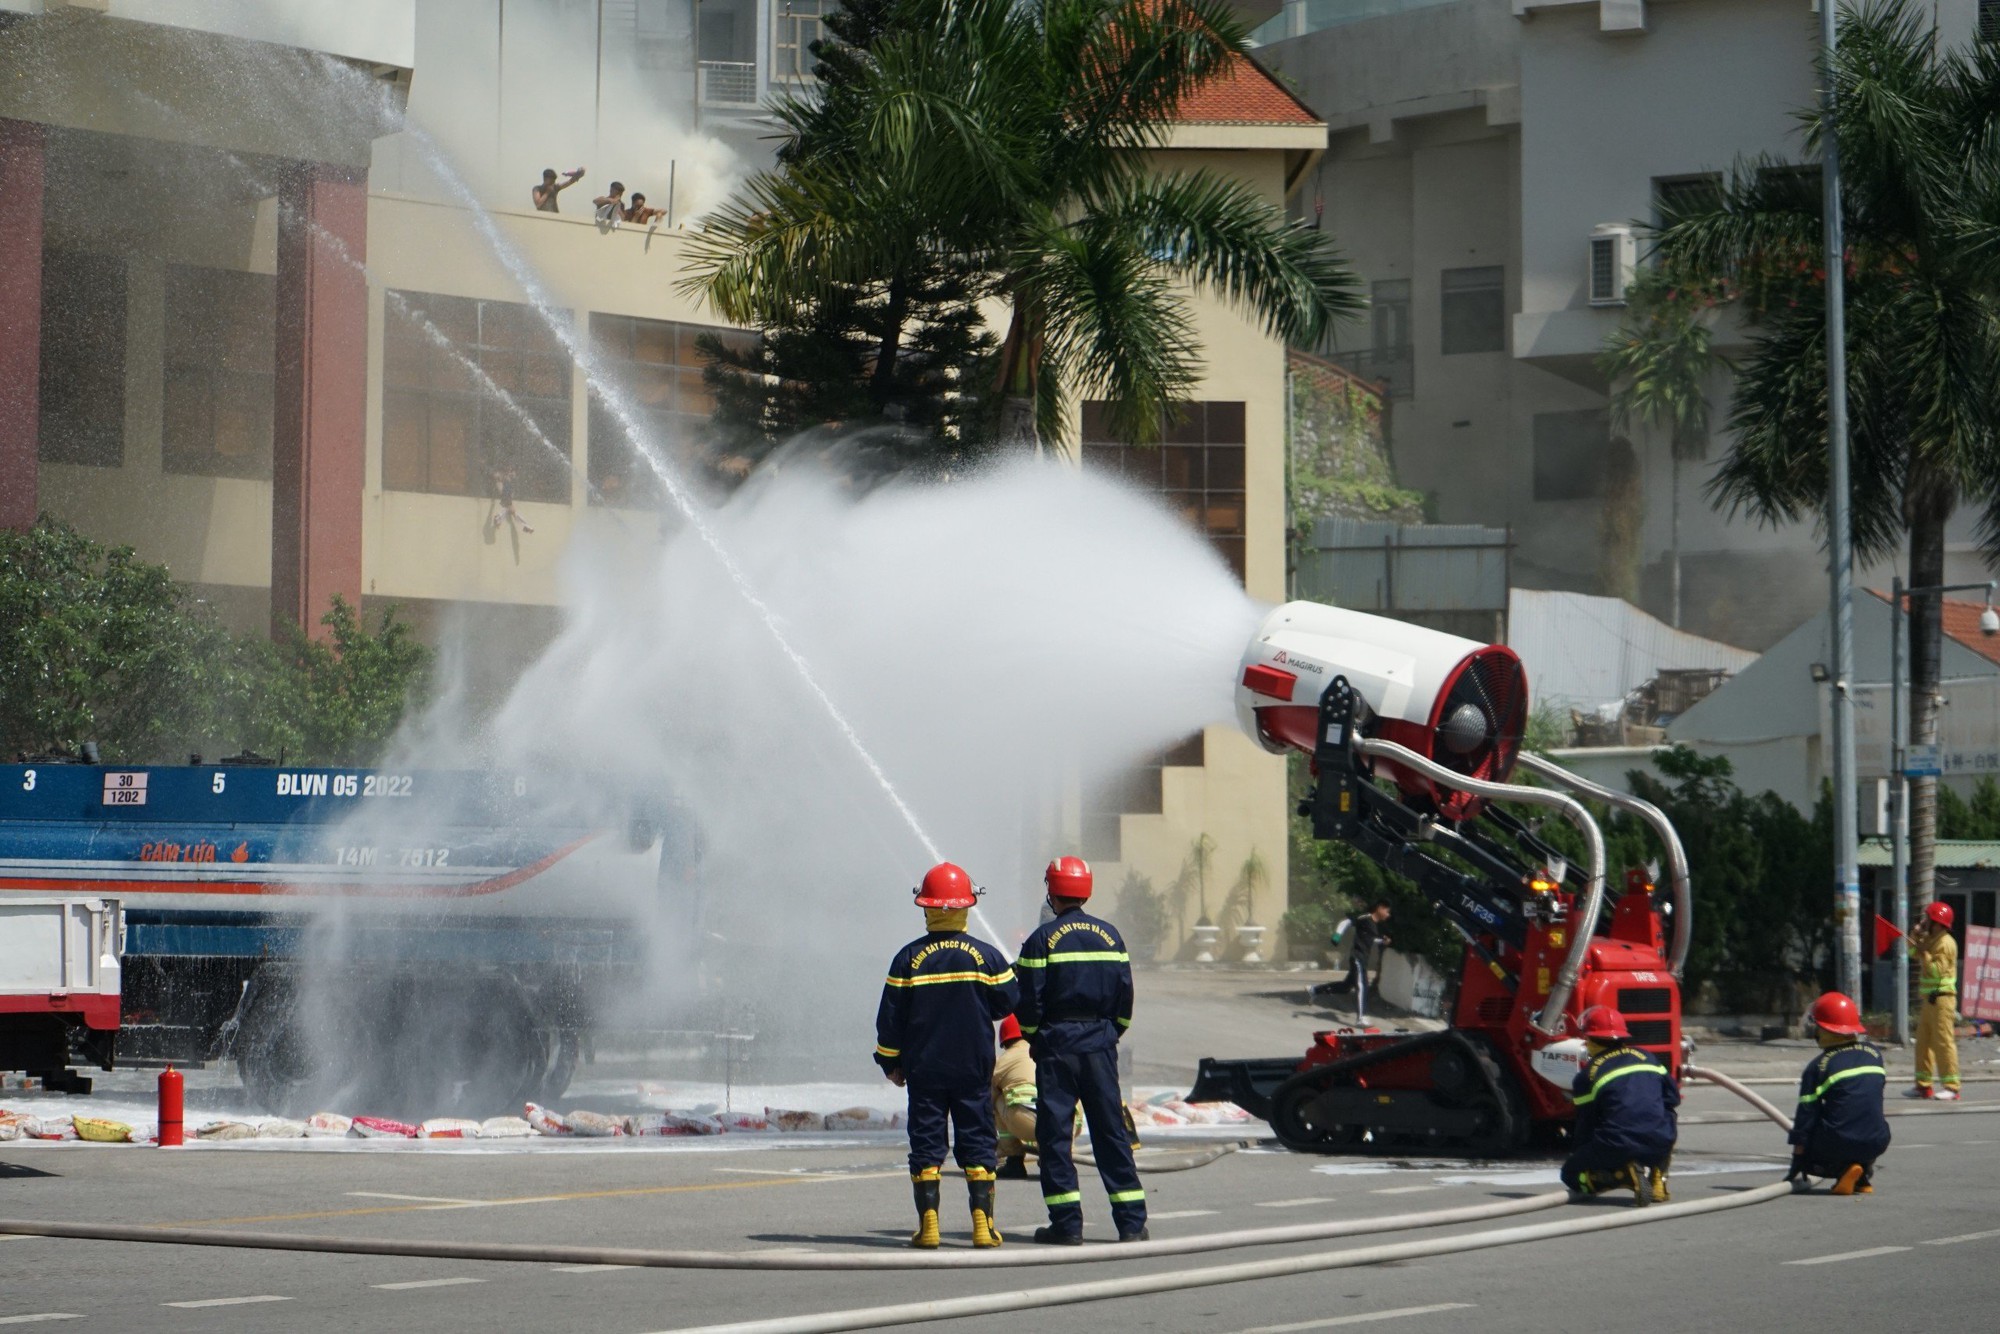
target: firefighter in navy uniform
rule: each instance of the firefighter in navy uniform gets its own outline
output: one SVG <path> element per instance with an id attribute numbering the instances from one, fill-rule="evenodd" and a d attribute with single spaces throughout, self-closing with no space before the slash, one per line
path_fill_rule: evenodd
<path id="1" fill-rule="evenodd" d="M 938 1247 L 941 1170 L 949 1147 L 967 1178 L 975 1247 L 997 1247 L 1003 1242 L 993 1211 L 998 1148 L 990 1088 L 995 1061 L 993 1025 L 1015 1009 L 1018 986 L 1003 951 L 963 929 L 977 892 L 965 871 L 949 862 L 932 867 L 914 893 L 926 916 L 927 934 L 901 948 L 890 965 L 878 1011 L 875 1059 L 892 1082 L 907 1088 L 911 1178 L 919 1224 L 910 1244 L 927 1249 Z"/>
<path id="2" fill-rule="evenodd" d="M 1833 1178 L 1832 1195 L 1872 1194 L 1871 1174 L 1876 1160 L 1889 1147 L 1891 1135 L 1883 1110 L 1886 1074 L 1881 1051 L 1861 1038 L 1865 1031 L 1855 1002 L 1843 993 L 1829 991 L 1816 1000 L 1809 1011 L 1822 1051 L 1802 1073 L 1799 1101 L 1788 1140 L 1792 1147 L 1791 1181 L 1813 1176 Z"/>
<path id="3" fill-rule="evenodd" d="M 1082 910 L 1093 888 L 1090 867 L 1081 858 L 1063 855 L 1050 863 L 1044 877 L 1053 918 L 1031 931 L 1016 962 L 1022 988 L 1016 1015 L 1035 1057 L 1037 1096 L 1036 1136 L 1043 1193 L 1051 1222 L 1033 1237 L 1044 1244 L 1081 1245 L 1082 1219 L 1079 1185 L 1072 1153 L 1075 1112 L 1080 1103 L 1120 1241 L 1146 1240 L 1146 1207 L 1127 1131 L 1117 1067 L 1117 1044 L 1131 1021 L 1133 990 L 1129 953 L 1115 928 Z"/>
<path id="4" fill-rule="evenodd" d="M 1632 1190 L 1636 1205 L 1668 1200 L 1667 1176 L 1677 1135 L 1678 1084 L 1652 1055 L 1632 1045 L 1630 1032 L 1620 1012 L 1608 1006 L 1592 1006 L 1580 1018 L 1590 1057 L 1574 1082 L 1572 1096 L 1577 1110 L 1570 1153 L 1561 1170 L 1562 1183 L 1578 1194 L 1591 1195 L 1626 1185 Z"/>

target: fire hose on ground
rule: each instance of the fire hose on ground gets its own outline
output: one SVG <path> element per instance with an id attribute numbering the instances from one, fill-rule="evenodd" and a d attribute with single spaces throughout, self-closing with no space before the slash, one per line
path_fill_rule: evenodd
<path id="1" fill-rule="evenodd" d="M 971 1269 L 1124 1261 L 1455 1225 L 1544 1210 L 1568 1202 L 1568 1192 L 1557 1191 L 1487 1204 L 1376 1218 L 1231 1231 L 1103 1247 L 963 1252 L 830 1255 L 661 1250 L 511 1243 L 459 1243 L 0 1219 L 0 1233 L 68 1239 L 480 1261 L 607 1264 L 678 1269 L 820 1271 Z M 1298 1256 L 998 1293 L 687 1329 L 674 1334 L 820 1334 L 1089 1302 L 1473 1251 L 1664 1221 L 1762 1203 L 1794 1193 L 1791 1182 L 1778 1182 L 1719 1197 L 1629 1210 L 1593 1212 L 1590 1217 Z M 1700 1067 L 1684 1066 L 1684 1072 L 1737 1094 L 1779 1125 L 1789 1128 L 1790 1118 L 1734 1079 Z M 1231 1143 L 1194 1155 L 1180 1167 L 1200 1166 L 1239 1147 Z"/>

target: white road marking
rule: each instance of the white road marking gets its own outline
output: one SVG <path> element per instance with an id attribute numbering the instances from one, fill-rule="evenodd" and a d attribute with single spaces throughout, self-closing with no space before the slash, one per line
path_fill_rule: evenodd
<path id="1" fill-rule="evenodd" d="M 491 1202 L 486 1201 L 446 1197 L 435 1197 L 362 1191 L 345 1192 L 348 1197 L 434 1204 L 449 1207 L 484 1207 Z"/>
<path id="2" fill-rule="evenodd" d="M 185 1301 L 163 1303 L 165 1306 L 184 1309 L 193 1309 L 288 1301 L 289 1297 L 270 1295 L 249 1296 Z"/>
<path id="3" fill-rule="evenodd" d="M 1921 1244 L 1927 1245 L 1951 1245 L 2000 1237 L 2000 1229 L 1958 1235 L 1926 1241 Z"/>
<path id="4" fill-rule="evenodd" d="M 640 1268 L 640 1266 L 617 1264 L 579 1264 L 552 1267 L 552 1272 L 565 1273 L 591 1273 Z"/>
<path id="5" fill-rule="evenodd" d="M 1397 1187 L 1377 1188 L 1368 1191 L 1373 1194 L 1392 1195 L 1411 1194 L 1432 1191 L 1445 1188 L 1442 1184 L 1429 1184 Z"/>
<path id="6" fill-rule="evenodd" d="M 466 1276 L 376 1284 L 370 1286 L 380 1290 L 398 1291 L 485 1283 L 484 1279 Z"/>
<path id="7" fill-rule="evenodd" d="M 0 1317 L 0 1325 L 10 1325 L 79 1319 L 86 1318 L 79 1314 L 50 1312 L 52 1313 L 35 1313 L 4 1317 Z"/>
<path id="8" fill-rule="evenodd" d="M 1302 1197 L 1293 1199 L 1257 1203 L 1255 1207 L 1272 1208 L 1290 1208 L 1337 1202 L 1334 1197 Z"/>
<path id="9" fill-rule="evenodd" d="M 1257 1327 L 1239 1332 L 1239 1334 L 1297 1334 L 1302 1331 L 1316 1330 L 1466 1309 L 1470 1309 L 1475 1305 L 1470 1303 L 1442 1303 L 1432 1305 L 1353 1314 L 1279 1325 Z"/>
<path id="10" fill-rule="evenodd" d="M 1913 1247 L 1905 1246 L 1884 1246 L 1785 1262 L 1789 1266 L 1810 1266 L 1854 1260 L 1910 1251 Z"/>
<path id="11" fill-rule="evenodd" d="M 1148 1212 L 1149 1221 L 1163 1221 L 1208 1216 L 1212 1216 L 1219 1211 L 1207 1209 L 1190 1209 L 1166 1212 Z"/>

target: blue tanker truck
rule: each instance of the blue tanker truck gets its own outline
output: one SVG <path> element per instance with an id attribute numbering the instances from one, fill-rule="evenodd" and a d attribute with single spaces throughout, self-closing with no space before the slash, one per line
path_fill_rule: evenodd
<path id="1" fill-rule="evenodd" d="M 600 1011 L 638 987 L 648 948 L 694 859 L 690 826 L 670 800 L 603 798 L 604 785 L 567 777 L 479 772 L 290 767 L 257 760 L 203 764 L 122 766 L 61 761 L 0 766 L 0 900 L 77 895 L 123 903 L 122 1017 L 116 1036 L 71 1025 L 67 1064 L 234 1058 L 253 1099 L 272 1111 L 296 1114 L 343 1095 L 431 1112 L 500 1110 L 561 1094 Z M 0 1014 L 0 1069 L 25 1048 L 55 1086 L 88 1089 L 87 1080 L 51 1065 L 49 1034 Z"/>

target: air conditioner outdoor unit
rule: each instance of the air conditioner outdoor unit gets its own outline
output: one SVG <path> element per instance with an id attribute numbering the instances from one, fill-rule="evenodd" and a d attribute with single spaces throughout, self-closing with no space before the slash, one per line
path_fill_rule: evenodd
<path id="1" fill-rule="evenodd" d="M 1593 229 L 1588 249 L 1589 303 L 1592 307 L 1625 305 L 1626 289 L 1636 263 L 1636 244 L 1631 226 L 1623 224 L 1601 224 Z"/>

